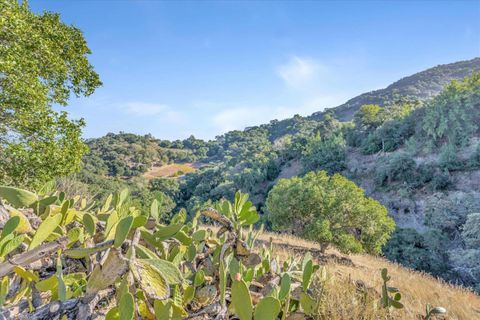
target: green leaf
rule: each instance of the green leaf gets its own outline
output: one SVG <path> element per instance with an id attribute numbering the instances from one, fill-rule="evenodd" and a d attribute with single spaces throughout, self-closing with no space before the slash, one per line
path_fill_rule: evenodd
<path id="1" fill-rule="evenodd" d="M 291 286 L 291 280 L 290 276 L 286 273 L 282 276 L 280 284 L 280 289 L 279 293 L 278 298 L 282 301 L 289 295 Z"/>
<path id="2" fill-rule="evenodd" d="M 386 281 L 390 280 L 390 278 L 388 276 L 388 270 L 385 268 L 384 267 L 381 271 L 381 275 L 383 280 Z"/>
<path id="3" fill-rule="evenodd" d="M 153 299 L 161 300 L 166 299 L 170 296 L 170 288 L 166 280 L 162 274 L 160 270 L 155 267 L 147 262 L 148 260 L 139 259 L 130 263 L 130 270 L 140 287 L 148 298 Z"/>
<path id="4" fill-rule="evenodd" d="M 186 318 L 188 315 L 183 308 L 175 305 L 171 299 L 163 301 L 157 300 L 154 301 L 154 307 L 155 315 L 157 320 L 180 320 Z"/>
<path id="5" fill-rule="evenodd" d="M 313 315 L 315 311 L 316 303 L 314 299 L 313 299 L 307 294 L 303 292 L 300 295 L 300 304 L 305 314 L 309 315 Z"/>
<path id="6" fill-rule="evenodd" d="M 85 229 L 89 235 L 93 237 L 95 235 L 96 231 L 96 220 L 92 214 L 88 213 L 84 213 L 83 218 L 83 222 Z"/>
<path id="7" fill-rule="evenodd" d="M 191 243 L 188 247 L 185 257 L 187 261 L 191 262 L 195 258 L 197 251 L 197 249 L 194 243 Z"/>
<path id="8" fill-rule="evenodd" d="M 105 236 L 107 240 L 113 239 L 112 232 L 114 226 L 118 223 L 119 219 L 118 213 L 115 211 L 113 211 L 113 212 L 109 214 L 106 222 L 105 229 Z"/>
<path id="9" fill-rule="evenodd" d="M 31 232 L 32 228 L 30 223 L 28 219 L 21 211 L 11 208 L 9 211 L 11 217 L 19 217 L 20 221 L 18 227 L 17 225 L 16 232 L 17 232 L 22 234 Z"/>
<path id="10" fill-rule="evenodd" d="M 402 309 L 404 307 L 403 304 L 398 301 L 391 299 L 390 302 L 391 306 L 392 306 L 397 309 Z"/>
<path id="11" fill-rule="evenodd" d="M 176 265 L 169 261 L 161 259 L 155 258 L 153 259 L 141 259 L 145 263 L 150 264 L 158 269 L 169 285 L 181 284 L 183 282 L 183 278 L 182 274 Z"/>
<path id="12" fill-rule="evenodd" d="M 25 235 L 21 235 L 17 236 L 12 239 L 2 246 L 0 256 L 3 257 L 5 256 L 20 246 L 20 244 L 24 241 Z"/>
<path id="13" fill-rule="evenodd" d="M 0 284 L 0 307 L 2 307 L 5 301 L 10 288 L 10 283 L 9 278 L 10 277 L 6 276 L 2 278 Z"/>
<path id="14" fill-rule="evenodd" d="M 56 274 L 57 280 L 57 287 L 58 297 L 60 301 L 65 301 L 67 298 L 67 290 L 63 277 L 63 271 L 60 252 L 57 258 Z"/>
<path id="15" fill-rule="evenodd" d="M 38 276 L 32 272 L 23 268 L 24 267 L 19 266 L 15 266 L 13 270 L 15 273 L 25 280 L 29 282 L 38 282 L 39 280 Z"/>
<path id="16" fill-rule="evenodd" d="M 154 307 L 155 315 L 157 320 L 171 320 L 173 317 L 173 313 L 172 304 L 174 304 L 170 301 L 165 301 L 155 300 L 154 303 Z"/>
<path id="17" fill-rule="evenodd" d="M 236 314 L 240 320 L 251 320 L 253 313 L 253 307 L 251 297 L 248 288 L 246 284 L 243 280 L 238 281 L 234 280 L 231 287 L 231 294 L 232 304 L 234 308 Z"/>
<path id="18" fill-rule="evenodd" d="M 134 300 L 132 294 L 128 292 L 127 292 L 122 295 L 119 305 L 119 310 L 120 320 L 132 320 L 134 317 L 134 313 L 135 309 Z"/>
<path id="19" fill-rule="evenodd" d="M 159 214 L 159 207 L 157 199 L 154 199 L 151 205 L 150 212 L 150 216 L 156 220 L 158 223 L 160 215 Z"/>
<path id="20" fill-rule="evenodd" d="M 256 210 L 255 206 L 249 201 L 242 206 L 240 213 L 239 211 L 238 219 L 241 225 L 250 225 L 255 223 L 260 219 L 259 215 Z M 248 194 L 247 197 L 248 199 Z"/>
<path id="21" fill-rule="evenodd" d="M 114 243 L 114 247 L 117 248 L 119 247 L 123 244 L 127 237 L 132 225 L 133 221 L 133 217 L 131 216 L 127 216 L 119 221 L 116 228 Z"/>
<path id="22" fill-rule="evenodd" d="M 302 286 L 304 291 L 307 291 L 308 287 L 309 289 L 311 279 L 313 274 L 313 264 L 312 260 L 309 260 L 305 265 L 305 267 L 303 273 L 303 277 Z"/>
<path id="23" fill-rule="evenodd" d="M 171 224 L 178 224 L 182 225 L 185 224 L 187 216 L 187 213 L 185 209 L 183 207 L 172 219 L 170 223 Z"/>
<path id="24" fill-rule="evenodd" d="M 120 318 L 119 307 L 112 307 L 107 313 L 105 317 L 105 320 L 119 320 Z"/>
<path id="25" fill-rule="evenodd" d="M 182 224 L 171 224 L 167 226 L 159 226 L 157 230 L 154 234 L 155 237 L 160 241 L 162 241 L 172 237 L 173 236 L 182 228 Z"/>
<path id="26" fill-rule="evenodd" d="M 193 240 L 197 241 L 198 242 L 203 241 L 206 237 L 206 230 L 202 230 L 204 229 L 200 230 L 199 230 L 193 233 L 192 236 Z"/>
<path id="27" fill-rule="evenodd" d="M 195 287 L 199 287 L 200 286 L 204 283 L 205 275 L 205 274 L 203 270 L 200 270 L 196 272 L 193 283 Z"/>
<path id="28" fill-rule="evenodd" d="M 68 243 L 68 247 L 72 246 L 76 242 L 78 241 L 83 242 L 83 229 L 80 228 L 80 227 L 76 227 L 71 229 L 67 232 Z"/>
<path id="29" fill-rule="evenodd" d="M 109 241 L 108 241 L 103 243 L 103 245 L 100 245 L 96 247 L 88 248 L 79 248 L 71 249 L 64 251 L 64 255 L 65 255 L 71 258 L 78 259 L 79 259 L 87 257 L 92 254 L 105 250 L 111 246 L 113 242 Z"/>
<path id="30" fill-rule="evenodd" d="M 262 299 L 257 305 L 255 309 L 254 318 L 256 320 L 272 320 L 276 319 L 281 309 L 281 304 L 279 300 L 273 297 L 268 296 Z"/>
<path id="31" fill-rule="evenodd" d="M 47 217 L 39 226 L 33 237 L 31 242 L 29 246 L 29 250 L 33 249 L 39 245 L 59 226 L 62 219 L 62 214 L 60 213 L 55 214 L 57 215 Z"/>
<path id="32" fill-rule="evenodd" d="M 0 198 L 4 199 L 11 204 L 14 208 L 22 208 L 29 207 L 38 200 L 37 195 L 29 191 L 12 187 L 4 186 L 0 186 Z"/>
<path id="33" fill-rule="evenodd" d="M 135 244 L 136 253 L 137 257 L 144 259 L 158 259 L 157 255 L 154 252 L 147 248 L 139 244 L 137 244 L 136 246 Z"/>
<path id="34" fill-rule="evenodd" d="M 184 301 L 186 304 L 190 303 L 193 299 L 195 295 L 195 287 L 190 285 L 186 287 L 184 291 Z"/>
<path id="35" fill-rule="evenodd" d="M 144 215 L 140 215 L 135 217 L 134 218 L 132 225 L 132 229 L 135 229 L 143 226 L 147 223 L 148 219 L 148 217 Z"/>
<path id="36" fill-rule="evenodd" d="M 20 223 L 20 217 L 16 216 L 13 216 L 6 222 L 3 228 L 0 238 L 1 239 L 10 234 L 14 232 L 19 225 Z"/>
<path id="37" fill-rule="evenodd" d="M 35 288 L 39 291 L 42 292 L 46 292 L 52 290 L 56 290 L 58 281 L 56 275 L 54 275 L 50 277 L 40 281 L 35 284 Z"/>
<path id="38" fill-rule="evenodd" d="M 110 193 L 100 211 L 101 212 L 103 213 L 108 211 L 110 207 L 111 201 L 112 203 L 113 195 L 111 194 Z"/>
<path id="39" fill-rule="evenodd" d="M 181 230 L 177 232 L 174 237 L 182 243 L 182 244 L 187 246 L 191 244 L 192 242 L 192 238 L 187 235 L 184 231 Z"/>

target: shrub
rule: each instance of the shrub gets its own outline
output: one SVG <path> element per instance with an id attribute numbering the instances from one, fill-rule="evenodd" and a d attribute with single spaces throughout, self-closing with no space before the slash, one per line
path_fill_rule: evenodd
<path id="1" fill-rule="evenodd" d="M 462 229 L 462 236 L 467 247 L 474 249 L 476 248 L 480 248 L 480 213 L 470 213 L 467 217 L 466 221 Z"/>
<path id="2" fill-rule="evenodd" d="M 425 115 L 422 120 L 422 129 L 420 133 L 424 138 L 425 134 L 435 145 L 446 141 L 450 144 L 457 145 L 465 145 L 473 134 L 479 129 L 478 125 L 480 118 L 480 110 L 478 106 L 480 102 L 480 73 L 476 73 L 462 81 L 454 81 L 445 87 L 443 91 L 427 104 L 425 111 Z"/>
<path id="3" fill-rule="evenodd" d="M 471 156 L 470 160 L 469 158 L 469 163 L 470 167 L 476 168 L 480 167 L 480 143 L 478 143 L 476 148 L 472 155 Z"/>
<path id="4" fill-rule="evenodd" d="M 464 165 L 459 159 L 458 159 L 456 147 L 452 144 L 447 144 L 442 147 L 440 151 L 439 162 L 439 166 L 441 169 L 450 171 L 463 169 Z"/>
<path id="5" fill-rule="evenodd" d="M 450 179 L 450 175 L 447 171 L 436 173 L 431 182 L 431 186 L 434 191 L 447 190 L 452 183 Z"/>
<path id="6" fill-rule="evenodd" d="M 338 174 L 329 177 L 325 171 L 311 172 L 302 178 L 296 177 L 289 179 L 282 179 L 269 192 L 266 203 L 274 230 L 289 230 L 301 235 L 305 238 L 319 242 L 323 251 L 330 244 L 334 244 L 341 250 L 345 252 L 360 252 L 379 253 L 382 245 L 386 242 L 394 228 L 394 222 L 387 214 L 386 208 L 376 201 L 365 196 L 364 191 L 346 178 Z"/>
<path id="7" fill-rule="evenodd" d="M 437 276 L 444 276 L 449 266 L 448 256 L 445 247 L 448 239 L 438 230 L 433 230 L 423 234 L 418 233 L 416 230 L 408 228 L 404 229 L 400 228 L 395 230 L 390 239 L 383 249 L 383 252 L 388 259 L 399 263 L 405 266 L 416 270 L 425 271 Z"/>
<path id="8" fill-rule="evenodd" d="M 375 133 L 371 133 L 366 137 L 368 138 L 364 139 L 361 145 L 361 149 L 363 154 L 367 155 L 376 153 L 382 150 L 382 142 L 380 138 Z"/>
<path id="9" fill-rule="evenodd" d="M 399 153 L 392 156 L 385 158 L 380 159 L 377 165 L 375 176 L 376 184 L 380 186 L 386 185 L 386 183 L 390 184 L 393 182 L 401 182 L 410 183 L 415 181 L 416 171 L 417 167 L 415 162 L 409 154 L 405 153 Z"/>
<path id="10" fill-rule="evenodd" d="M 346 168 L 345 163 L 346 154 L 345 141 L 339 134 L 326 138 L 322 138 L 318 135 L 310 139 L 307 143 L 301 159 L 303 164 L 304 172 L 319 170 L 324 170 L 331 174 L 342 171 Z"/>

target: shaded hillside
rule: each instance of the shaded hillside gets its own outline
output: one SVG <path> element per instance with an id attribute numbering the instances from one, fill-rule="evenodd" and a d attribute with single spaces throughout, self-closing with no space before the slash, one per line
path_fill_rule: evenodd
<path id="1" fill-rule="evenodd" d="M 408 97 L 416 99 L 423 100 L 431 98 L 440 92 L 444 86 L 453 80 L 460 80 L 476 71 L 480 70 L 480 58 L 473 58 L 475 59 L 446 64 L 437 66 L 401 79 L 383 89 L 372 91 L 358 96 L 337 107 L 331 109 L 338 120 L 343 121 L 350 121 L 362 105 L 369 104 L 377 104 L 383 106 L 394 100 L 395 96 L 402 97 Z M 311 115 L 309 118 L 317 120 L 321 120 L 324 112 L 318 112 Z"/>

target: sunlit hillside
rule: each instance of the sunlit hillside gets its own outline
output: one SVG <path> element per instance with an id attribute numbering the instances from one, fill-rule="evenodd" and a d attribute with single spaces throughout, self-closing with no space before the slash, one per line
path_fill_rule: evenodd
<path id="1" fill-rule="evenodd" d="M 332 248 L 327 250 L 326 254 L 320 254 L 318 244 L 289 235 L 264 232 L 259 238 L 258 246 L 267 245 L 272 242 L 276 252 L 283 260 L 293 256 L 299 259 L 309 252 L 326 268 L 327 276 L 325 282 L 320 282 L 317 294 L 318 299 L 326 301 L 319 310 L 321 319 L 423 319 L 426 305 L 441 306 L 447 309 L 448 313 L 444 317 L 440 316 L 436 319 L 480 319 L 480 297 L 471 291 L 459 286 L 448 284 L 427 274 L 411 270 L 382 258 L 368 255 L 345 255 Z M 390 285 L 399 289 L 405 308 L 387 313 L 375 310 L 374 306 L 378 305 L 382 286 L 381 272 L 382 268 L 387 268 L 392 278 Z M 364 294 L 370 298 L 365 299 Z"/>

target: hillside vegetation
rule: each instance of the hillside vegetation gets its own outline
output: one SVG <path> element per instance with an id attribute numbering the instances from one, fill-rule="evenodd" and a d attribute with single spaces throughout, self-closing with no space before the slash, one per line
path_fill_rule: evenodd
<path id="1" fill-rule="evenodd" d="M 313 243 L 296 238 L 267 233 L 251 228 L 260 218 L 247 195 L 237 192 L 233 202 L 221 201 L 189 218 L 184 210 L 175 215 L 168 224 L 161 224 L 158 203 L 154 201 L 149 212 L 142 212 L 131 205 L 127 190 L 111 196 L 105 202 L 96 205 L 81 197 L 67 198 L 65 194 L 54 190 L 51 183 L 39 194 L 16 188 L 0 186 L 0 221 L 2 225 L 0 259 L 0 315 L 4 318 L 35 319 L 98 319 L 133 319 L 138 316 L 144 319 L 232 319 L 251 320 L 294 319 L 474 319 L 480 314 L 480 298 L 467 290 L 442 283 L 428 276 L 410 271 L 381 259 L 364 256 L 346 256 L 334 251 L 323 252 Z M 202 226 L 198 223 L 205 218 L 215 226 Z"/>
<path id="2" fill-rule="evenodd" d="M 272 228 L 271 220 L 265 205 L 267 194 L 280 178 L 287 178 L 322 169 L 330 174 L 339 173 L 352 180 L 365 190 L 366 194 L 381 202 L 395 220 L 397 228 L 391 239 L 383 249 L 383 253 L 389 258 L 414 269 L 426 271 L 449 281 L 475 287 L 480 283 L 480 273 L 476 266 L 480 256 L 476 247 L 469 245 L 468 230 L 464 232 L 464 225 L 468 218 L 474 221 L 474 214 L 480 211 L 478 176 L 480 178 L 479 115 L 479 75 L 475 74 L 463 80 L 448 84 L 441 93 L 429 100 L 413 100 L 411 96 L 397 96 L 393 102 L 385 101 L 383 106 L 375 104 L 363 105 L 350 122 L 337 121 L 334 109 L 324 113 L 321 121 L 310 118 L 296 117 L 238 131 L 229 132 L 211 141 L 206 142 L 193 138 L 169 143 L 178 150 L 192 155 L 205 166 L 175 182 L 165 182 L 158 178 L 142 183 L 141 174 L 125 177 L 105 170 L 92 176 L 88 166 L 93 156 L 106 158 L 110 154 L 112 159 L 124 159 L 132 148 L 125 146 L 125 134 L 109 136 L 88 142 L 93 150 L 84 158 L 86 164 L 81 175 L 93 177 L 91 181 L 80 178 L 90 186 L 96 186 L 102 182 L 115 180 L 115 187 L 105 190 L 118 190 L 124 186 L 130 186 L 133 195 L 148 200 L 161 197 L 170 209 L 185 207 L 188 212 L 194 212 L 210 201 L 233 197 L 235 190 L 247 191 L 263 214 L 262 220 L 268 228 Z M 417 82 L 411 79 L 423 79 L 417 91 L 425 87 L 437 87 L 440 80 L 450 75 L 463 75 L 467 69 L 473 72 L 480 64 L 478 59 L 436 67 L 423 73 L 406 78 L 410 92 Z M 136 138 L 149 140 L 159 151 L 166 142 L 156 141 L 150 136 Z M 97 146 L 105 139 L 109 139 L 107 146 L 117 155 L 100 150 Z M 427 75 L 432 75 L 434 84 L 426 85 Z M 171 161 L 184 161 L 173 157 Z M 473 223 L 474 233 L 478 225 Z M 430 91 L 424 97 L 434 94 Z M 137 153 L 144 154 L 146 149 Z"/>
<path id="3" fill-rule="evenodd" d="M 334 116 L 341 121 L 350 121 L 362 105 L 371 104 L 377 104 L 383 106 L 390 104 L 398 97 L 406 97 L 417 100 L 427 100 L 433 97 L 442 91 L 443 87 L 453 80 L 461 80 L 475 71 L 480 71 L 480 57 L 475 59 L 437 66 L 401 79 L 397 81 L 385 88 L 360 95 L 333 109 Z M 313 113 L 311 118 L 320 120 L 324 112 Z"/>

